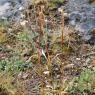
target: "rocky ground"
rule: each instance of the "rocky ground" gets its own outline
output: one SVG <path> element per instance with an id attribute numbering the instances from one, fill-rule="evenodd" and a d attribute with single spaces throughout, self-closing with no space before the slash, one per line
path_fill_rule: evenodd
<path id="1" fill-rule="evenodd" d="M 94 34 L 93 36 L 95 25 L 95 5 L 88 0 L 76 0 L 78 1 L 74 0 L 76 1 L 72 0 L 69 0 L 68 3 L 67 2 L 65 9 L 66 7 L 66 10 L 69 14 L 69 20 L 70 18 L 69 23 L 70 25 L 74 26 L 75 30 L 78 31 L 79 31 L 79 35 L 82 36 L 82 40 L 83 39 L 91 44 L 94 44 L 95 39 L 94 41 Z"/>
<path id="2" fill-rule="evenodd" d="M 95 9 L 94 0 L 91 1 L 87 0 L 74 0 L 56 1 L 52 2 L 52 1 L 47 2 L 47 0 L 41 1 L 42 0 L 37 1 L 23 0 L 0 0 L 0 95 L 95 95 L 95 39 L 95 29 L 94 31 L 95 25 Z"/>

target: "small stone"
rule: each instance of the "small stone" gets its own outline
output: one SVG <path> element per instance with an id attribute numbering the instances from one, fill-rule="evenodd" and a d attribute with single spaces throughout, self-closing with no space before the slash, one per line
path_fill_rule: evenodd
<path id="1" fill-rule="evenodd" d="M 25 26 L 28 21 L 25 20 L 19 23 L 23 26 Z"/>
<path id="2" fill-rule="evenodd" d="M 18 78 L 21 78 L 23 73 L 21 71 L 18 75 Z"/>
<path id="3" fill-rule="evenodd" d="M 22 19 L 23 18 L 26 16 L 23 14 L 20 15 Z"/>
<path id="4" fill-rule="evenodd" d="M 70 15 L 68 13 L 64 13 L 64 17 L 68 17 Z"/>
<path id="5" fill-rule="evenodd" d="M 51 72 L 47 71 L 42 72 L 46 75 L 50 75 L 48 74 Z"/>
<path id="6" fill-rule="evenodd" d="M 19 9 L 20 11 L 24 9 L 25 8 L 21 6 Z"/>
<path id="7" fill-rule="evenodd" d="M 60 75 L 57 75 L 56 78 L 60 78 Z"/>
<path id="8" fill-rule="evenodd" d="M 60 68 L 55 68 L 55 71 L 58 71 L 59 69 Z"/>
<path id="9" fill-rule="evenodd" d="M 52 88 L 52 86 L 50 85 L 46 85 L 47 88 Z"/>
<path id="10" fill-rule="evenodd" d="M 76 60 L 80 61 L 81 59 L 80 58 L 76 58 Z"/>
<path id="11" fill-rule="evenodd" d="M 58 8 L 58 11 L 62 13 L 63 11 L 63 9 L 62 8 Z"/>
<path id="12" fill-rule="evenodd" d="M 0 18 L 3 20 L 7 20 L 7 18 L 3 16 Z"/>
<path id="13" fill-rule="evenodd" d="M 23 74 L 22 78 L 25 79 L 29 76 L 28 75 L 26 72 L 25 74 Z"/>

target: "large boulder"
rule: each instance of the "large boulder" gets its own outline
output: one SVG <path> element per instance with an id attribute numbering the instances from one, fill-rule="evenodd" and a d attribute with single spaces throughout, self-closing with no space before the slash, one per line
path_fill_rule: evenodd
<path id="1" fill-rule="evenodd" d="M 27 0 L 0 0 L 0 20 L 4 19 L 8 20 L 12 19 L 10 20 L 20 21 L 18 20 L 22 19 L 21 12 L 22 14 L 22 10 L 24 10 L 25 6 L 25 1 Z"/>
<path id="2" fill-rule="evenodd" d="M 69 25 L 73 26 L 76 31 L 78 31 L 79 35 L 81 35 L 82 39 L 86 41 L 87 42 L 90 40 L 94 40 L 90 42 L 92 43 L 95 43 L 94 41 L 95 41 L 94 39 L 95 37 L 94 38 L 95 35 L 92 34 L 92 32 L 95 28 L 95 6 L 90 4 L 89 1 L 90 0 L 69 0 L 66 5 L 65 8 L 65 9 L 69 14 Z"/>

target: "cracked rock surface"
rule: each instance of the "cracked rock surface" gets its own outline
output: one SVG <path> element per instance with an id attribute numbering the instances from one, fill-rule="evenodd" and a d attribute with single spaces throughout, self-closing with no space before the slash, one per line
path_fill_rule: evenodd
<path id="1" fill-rule="evenodd" d="M 74 27 L 75 30 L 79 32 L 79 34 L 82 38 L 83 40 L 90 43 L 91 44 L 95 44 L 95 38 L 93 34 L 92 33 L 93 30 L 95 33 L 94 29 L 95 31 L 95 5 L 91 5 L 89 2 L 89 0 L 68 0 L 67 5 L 66 3 L 65 9 L 69 14 L 69 24 Z"/>
<path id="2" fill-rule="evenodd" d="M 22 19 L 23 19 L 22 14 L 22 12 L 26 6 L 27 5 L 26 0 L 0 0 L 0 20 L 6 20 L 4 19 L 8 20 L 11 20 L 18 21 Z"/>

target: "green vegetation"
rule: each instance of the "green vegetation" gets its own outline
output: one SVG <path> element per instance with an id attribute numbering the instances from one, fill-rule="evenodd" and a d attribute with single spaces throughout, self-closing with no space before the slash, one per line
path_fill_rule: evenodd
<path id="1" fill-rule="evenodd" d="M 0 21 L 0 95 L 95 95 L 95 54 L 94 56 L 95 51 L 94 47 L 84 43 L 71 27 L 69 30 L 69 26 L 64 25 L 65 19 L 63 10 L 62 8 L 60 12 L 58 8 L 66 0 L 54 0 L 51 2 L 46 1 L 48 0 L 42 0 L 37 3 L 35 3 L 25 10 L 24 11 L 25 19 L 28 22 L 24 25 L 19 24 L 15 22 L 11 22 L 3 21 L 5 22 Z M 30 14 L 32 10 L 33 14 Z M 55 10 L 50 10 L 53 9 Z M 86 64 L 87 66 L 84 65 Z"/>

